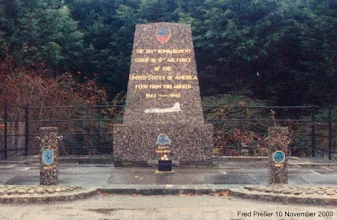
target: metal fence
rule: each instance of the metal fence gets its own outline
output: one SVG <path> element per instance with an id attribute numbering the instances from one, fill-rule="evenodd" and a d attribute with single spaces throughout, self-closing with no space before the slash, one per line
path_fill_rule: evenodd
<path id="1" fill-rule="evenodd" d="M 223 150 L 223 154 L 230 152 L 250 151 L 255 147 L 263 149 L 262 141 L 267 135 L 268 127 L 274 125 L 274 121 L 271 117 L 270 110 L 275 112 L 275 123 L 280 126 L 288 126 L 291 132 L 291 141 L 289 147 L 293 155 L 299 156 L 303 155 L 318 156 L 324 155 L 331 159 L 337 155 L 337 109 L 333 107 L 325 108 L 314 106 L 255 106 L 203 105 L 205 123 L 214 124 L 214 148 Z M 113 154 L 113 141 L 112 130 L 113 124 L 122 124 L 124 105 L 62 106 L 12 106 L 7 103 L 2 103 L 0 109 L 0 159 L 6 159 L 22 155 L 37 155 L 40 149 L 36 138 L 39 134 L 39 127 L 54 126 L 58 127 L 63 139 L 60 151 L 61 155 L 92 155 Z"/>
<path id="2" fill-rule="evenodd" d="M 221 106 L 203 106 L 205 121 L 214 125 L 215 137 L 215 147 L 219 146 L 226 149 L 252 149 L 252 145 L 263 145 L 263 138 L 267 136 L 267 131 L 269 127 L 274 125 L 274 121 L 271 116 L 271 111 L 275 111 L 275 124 L 279 126 L 287 126 L 291 134 L 291 140 L 289 148 L 293 156 L 325 156 L 331 159 L 337 155 L 337 108 L 332 107 L 322 108 L 315 106 L 229 106 L 223 105 Z M 230 142 L 231 138 L 236 131 L 244 137 L 240 137 L 244 140 L 248 136 L 253 136 L 256 140 L 252 140 L 248 145 L 245 143 L 239 143 L 238 140 Z M 224 146 L 221 142 L 225 142 Z"/>
<path id="3" fill-rule="evenodd" d="M 28 124 L 27 120 L 29 119 L 28 115 L 23 115 L 27 113 L 27 107 L 17 107 L 11 106 L 4 102 L 2 106 L 2 111 L 0 111 L 0 159 L 6 159 L 28 154 L 27 149 L 28 151 L 28 135 L 29 133 L 28 128 Z M 15 112 L 19 115 L 21 115 L 20 119 L 12 117 L 14 115 L 9 112 Z"/>

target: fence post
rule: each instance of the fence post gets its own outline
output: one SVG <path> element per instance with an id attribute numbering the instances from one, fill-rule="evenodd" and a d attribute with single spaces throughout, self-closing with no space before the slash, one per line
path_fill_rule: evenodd
<path id="1" fill-rule="evenodd" d="M 29 140 L 29 106 L 27 103 L 24 107 L 25 115 L 25 156 L 28 156 Z"/>
<path id="2" fill-rule="evenodd" d="M 5 150 L 4 148 L 5 152 L 5 159 L 8 159 L 8 103 L 6 102 L 4 102 L 4 144 Z"/>
<path id="3" fill-rule="evenodd" d="M 328 109 L 329 130 L 329 150 L 328 154 L 329 160 L 332 160 L 332 106 L 330 105 Z"/>
<path id="4" fill-rule="evenodd" d="M 99 153 L 102 152 L 101 146 L 100 135 L 100 120 L 99 122 L 100 118 L 98 118 L 98 126 L 97 130 L 98 128 L 97 139 L 97 146 Z"/>
<path id="5" fill-rule="evenodd" d="M 315 115 L 316 111 L 315 107 L 313 104 L 311 111 L 312 126 L 311 130 L 312 152 L 312 157 L 316 157 L 316 145 L 315 141 L 316 143 L 315 130 L 315 123 L 316 119 Z"/>

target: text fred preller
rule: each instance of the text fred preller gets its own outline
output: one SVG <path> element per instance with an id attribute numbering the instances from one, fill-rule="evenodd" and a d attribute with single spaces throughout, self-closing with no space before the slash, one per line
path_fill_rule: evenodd
<path id="1" fill-rule="evenodd" d="M 321 212 L 307 212 L 309 211 L 302 212 L 284 211 L 272 211 L 274 212 L 268 211 L 237 211 L 237 217 L 243 217 L 247 218 L 254 217 L 277 217 L 320 217 L 318 216 L 321 215 Z M 331 214 L 333 215 L 334 214 L 330 213 L 330 217 L 332 217 Z M 324 216 L 319 216 L 322 217 Z"/>

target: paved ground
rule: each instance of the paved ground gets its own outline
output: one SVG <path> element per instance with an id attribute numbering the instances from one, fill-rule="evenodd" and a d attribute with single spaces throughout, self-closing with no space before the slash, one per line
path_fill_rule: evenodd
<path id="1" fill-rule="evenodd" d="M 268 186 L 268 172 L 267 163 L 263 157 L 259 161 L 245 160 L 241 158 L 220 158 L 214 162 L 215 166 L 211 168 L 175 168 L 173 174 L 156 174 L 154 168 L 116 168 L 111 164 L 87 164 L 71 163 L 64 161 L 60 161 L 60 180 L 57 188 L 38 188 L 40 167 L 37 156 L 9 161 L 0 161 L 0 203 L 42 201 L 44 196 L 49 198 L 45 201 L 52 201 L 49 197 L 53 195 L 62 201 L 80 199 L 88 195 L 93 195 L 97 188 L 109 193 L 140 194 L 174 194 L 194 192 L 205 193 L 217 192 L 221 191 L 245 198 L 262 199 L 273 201 L 300 203 L 330 204 L 337 205 L 337 163 L 314 158 L 290 158 L 289 163 L 289 184 L 285 186 Z M 69 188 L 69 186 L 78 186 L 78 188 Z M 68 188 L 75 192 L 67 192 Z"/>
<path id="2" fill-rule="evenodd" d="M 16 205 L 0 205 L 0 220 L 37 220 L 41 219 L 56 220 L 120 220 L 124 219 L 129 220 L 137 219 L 154 220 L 167 220 L 171 219 L 178 220 L 187 220 L 191 219 L 204 220 L 211 220 L 215 219 L 220 220 L 337 220 L 337 210 L 335 206 L 287 205 L 249 200 L 245 200 L 223 196 L 218 197 L 210 196 L 190 196 L 186 195 L 178 196 L 137 196 L 108 195 L 104 196 L 96 196 L 88 199 L 69 202 L 59 202 L 40 204 Z M 321 217 L 318 215 L 328 215 L 331 217 Z"/>
<path id="3" fill-rule="evenodd" d="M 241 184 L 268 185 L 268 170 L 266 161 L 223 160 L 219 160 L 216 164 L 216 168 L 206 168 L 202 169 L 192 168 L 185 168 L 175 169 L 175 173 L 171 175 L 159 175 L 155 173 L 153 168 L 115 168 L 110 164 L 88 164 L 60 163 L 60 185 L 73 185 L 85 187 L 108 187 L 114 184 Z M 289 175 L 289 185 L 300 185 L 337 184 L 337 163 L 333 163 L 317 159 L 299 159 L 295 158 L 290 160 Z M 37 160 L 27 161 L 22 160 L 5 163 L 0 163 L 0 184 L 9 185 L 38 185 L 40 168 Z"/>

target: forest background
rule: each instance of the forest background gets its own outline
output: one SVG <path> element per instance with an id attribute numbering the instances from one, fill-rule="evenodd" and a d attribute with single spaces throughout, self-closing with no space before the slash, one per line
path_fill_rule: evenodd
<path id="1" fill-rule="evenodd" d="M 113 100 L 118 93 L 126 91 L 135 25 L 141 23 L 148 23 L 164 21 L 169 22 L 191 23 L 202 96 L 221 94 L 244 94 L 252 98 L 262 99 L 273 105 L 306 105 L 315 104 L 321 106 L 334 105 L 337 101 L 337 0 L 176 0 L 7 0 L 1 0 L 0 25 L 0 56 L 2 61 L 9 56 L 14 60 L 13 65 L 35 71 L 43 65 L 48 76 L 56 77 L 65 72 L 71 73 L 76 81 L 83 82 L 96 78 L 99 85 L 104 87 L 108 100 Z"/>

